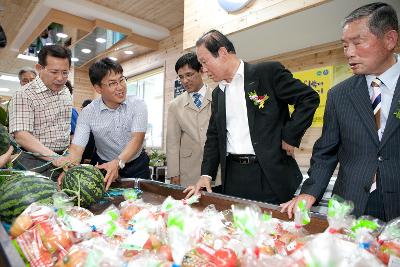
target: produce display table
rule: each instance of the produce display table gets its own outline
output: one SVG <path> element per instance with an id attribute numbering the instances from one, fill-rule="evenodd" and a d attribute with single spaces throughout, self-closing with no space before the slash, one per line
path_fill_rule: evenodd
<path id="1" fill-rule="evenodd" d="M 165 184 L 157 181 L 138 179 L 127 179 L 113 183 L 113 187 L 118 188 L 138 188 L 143 191 L 142 199 L 145 202 L 157 205 L 162 203 L 166 197 L 171 196 L 176 199 L 181 199 L 185 197 L 183 193 L 183 187 L 169 184 Z M 212 203 L 219 211 L 230 209 L 232 204 L 255 205 L 259 206 L 264 211 L 270 211 L 273 217 L 283 220 L 289 220 L 286 213 L 280 213 L 280 206 L 226 196 L 220 194 L 203 192 L 201 197 L 198 203 L 192 205 L 192 207 L 203 209 Z M 20 267 L 25 265 L 13 246 L 3 226 L 0 223 L 0 266 L 9 267 Z M 319 214 L 311 213 L 311 223 L 304 227 L 310 233 L 318 233 L 322 232 L 327 228 L 328 224 L 325 216 Z M 90 210 L 94 213 L 98 214 L 105 210 L 110 205 L 110 201 L 102 201 L 101 203 L 93 205 Z M 116 205 L 123 201 L 123 197 L 115 197 L 109 200 Z"/>

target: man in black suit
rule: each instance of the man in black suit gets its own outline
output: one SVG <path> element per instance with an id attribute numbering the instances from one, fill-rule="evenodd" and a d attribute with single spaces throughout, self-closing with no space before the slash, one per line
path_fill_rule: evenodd
<path id="1" fill-rule="evenodd" d="M 199 193 L 200 188 L 205 188 L 210 192 L 210 180 L 214 179 L 219 165 L 221 163 L 222 190 L 224 194 L 276 204 L 290 199 L 302 180 L 302 175 L 294 158 L 294 147 L 298 147 L 306 130 L 311 124 L 314 113 L 319 103 L 319 96 L 314 90 L 293 77 L 291 73 L 278 62 L 266 62 L 253 65 L 244 62 L 237 57 L 234 46 L 226 36 L 215 30 L 211 30 L 202 36 L 196 43 L 196 52 L 204 71 L 211 78 L 220 84 L 214 90 L 212 96 L 212 112 L 207 133 L 207 140 L 205 145 L 201 171 L 202 175 L 195 186 L 189 187 L 184 192 L 189 192 L 188 196 Z M 288 104 L 296 106 L 294 111 L 290 116 Z"/>
<path id="2" fill-rule="evenodd" d="M 339 173 L 332 193 L 354 202 L 355 208 L 354 213 L 357 217 L 364 214 L 370 215 L 385 221 L 400 216 L 400 79 L 400 67 L 399 56 L 394 53 L 398 40 L 398 19 L 395 11 L 390 5 L 383 3 L 372 3 L 354 10 L 344 21 L 342 40 L 345 54 L 352 70 L 355 75 L 332 88 L 329 92 L 324 117 L 324 123 L 322 135 L 314 146 L 309 173 L 310 178 L 305 181 L 299 196 L 282 205 L 282 211 L 287 211 L 290 217 L 299 201 L 303 199 L 307 201 L 309 207 L 320 200 L 338 163 L 340 163 Z"/>

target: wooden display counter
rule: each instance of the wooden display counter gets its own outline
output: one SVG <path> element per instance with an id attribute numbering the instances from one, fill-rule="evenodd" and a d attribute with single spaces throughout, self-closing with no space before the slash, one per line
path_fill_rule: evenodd
<path id="1" fill-rule="evenodd" d="M 137 179 L 123 179 L 125 180 L 113 183 L 113 187 L 120 188 L 132 188 L 137 187 L 143 191 L 142 200 L 146 202 L 157 205 L 162 203 L 167 196 L 171 196 L 176 199 L 181 199 L 186 196 L 182 192 L 184 188 L 179 186 L 161 183 L 156 181 Z M 264 211 L 271 211 L 273 217 L 283 220 L 289 220 L 286 214 L 280 213 L 280 207 L 279 206 L 232 197 L 214 193 L 203 192 L 199 202 L 191 206 L 201 209 L 203 209 L 211 204 L 215 205 L 216 209 L 221 211 L 222 210 L 230 209 L 232 204 L 239 204 L 250 205 L 254 204 L 258 206 Z M 3 226 L 0 223 L 0 266 L 9 267 L 20 267 L 25 265 L 12 244 Z M 305 227 L 310 233 L 317 233 L 322 232 L 327 228 L 328 224 L 325 216 L 319 214 L 311 213 L 311 223 Z M 110 202 L 104 202 L 101 204 L 96 204 L 91 207 L 91 211 L 96 214 L 100 213 L 110 205 Z M 123 197 L 115 197 L 110 200 L 116 205 L 123 201 Z"/>

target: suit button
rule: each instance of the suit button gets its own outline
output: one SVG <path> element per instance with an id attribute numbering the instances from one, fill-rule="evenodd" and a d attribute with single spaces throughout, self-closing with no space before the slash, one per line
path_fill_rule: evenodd
<path id="1" fill-rule="evenodd" d="M 384 160 L 385 159 L 381 156 L 379 156 L 378 159 L 379 162 L 383 162 Z"/>

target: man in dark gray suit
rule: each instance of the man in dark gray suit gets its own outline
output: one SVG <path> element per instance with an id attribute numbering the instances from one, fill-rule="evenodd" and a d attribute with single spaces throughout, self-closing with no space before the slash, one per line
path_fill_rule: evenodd
<path id="1" fill-rule="evenodd" d="M 355 75 L 332 88 L 329 92 L 325 111 L 322 135 L 314 145 L 309 172 L 309 178 L 304 183 L 301 190 L 301 194 L 290 201 L 282 204 L 282 212 L 287 211 L 290 218 L 299 200 L 305 199 L 309 207 L 320 200 L 338 163 L 340 164 L 338 176 L 332 193 L 354 202 L 354 215 L 359 216 L 365 214 L 387 221 L 400 216 L 400 86 L 399 78 L 400 72 L 400 57 L 394 53 L 398 40 L 398 19 L 395 11 L 390 5 L 383 3 L 372 3 L 356 9 L 344 20 L 342 40 L 345 54 L 352 70 Z"/>

